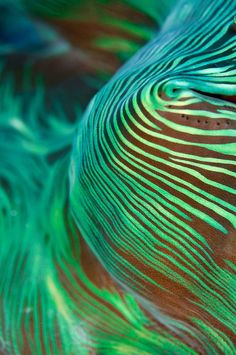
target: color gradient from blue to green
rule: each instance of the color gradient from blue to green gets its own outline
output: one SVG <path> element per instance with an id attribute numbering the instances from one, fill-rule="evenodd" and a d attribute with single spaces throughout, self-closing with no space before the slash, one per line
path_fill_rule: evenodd
<path id="1" fill-rule="evenodd" d="M 15 73 L 5 75 L 6 53 L 32 49 L 31 40 L 20 42 L 22 46 L 15 46 L 17 31 L 12 32 L 0 48 L 2 59 L 0 90 L 0 271 L 0 354 L 100 354 L 104 355 L 141 354 L 236 354 L 235 341 L 236 325 L 236 264 L 230 257 L 220 263 L 214 249 L 214 240 L 222 240 L 223 247 L 235 230 L 236 216 L 235 196 L 236 190 L 235 136 L 236 104 L 227 101 L 227 96 L 236 96 L 236 36 L 232 28 L 236 7 L 236 0 L 190 0 L 150 2 L 128 0 L 124 3 L 155 19 L 160 29 L 156 35 L 148 26 L 138 33 L 145 40 L 153 39 L 130 58 L 141 43 L 124 38 L 116 39 L 119 49 L 113 47 L 112 38 L 102 38 L 93 45 L 115 53 L 121 58 L 129 60 L 94 97 L 83 115 L 81 99 L 84 88 L 78 86 L 78 102 L 71 107 L 73 120 L 68 118 L 67 111 L 55 94 L 49 109 L 47 99 L 48 87 L 39 80 L 33 90 L 27 86 L 17 90 Z M 158 299 L 153 300 L 152 295 L 158 290 L 176 300 L 171 286 L 174 282 L 184 291 L 197 311 L 191 318 L 183 320 L 165 313 L 159 306 Z M 71 17 L 82 1 L 37 1 L 25 0 L 17 4 L 43 19 Z M 46 47 L 39 45 L 35 58 L 70 51 L 71 45 L 46 24 L 36 41 L 43 42 Z M 87 274 L 83 258 L 83 243 L 78 230 L 103 271 L 111 281 L 107 287 L 105 281 L 98 285 Z M 116 26 L 130 32 L 135 31 L 137 24 L 117 19 Z M 103 82 L 99 74 L 94 79 L 100 88 Z"/>
<path id="2" fill-rule="evenodd" d="M 172 284 L 176 283 L 196 307 L 196 315 L 188 318 L 190 335 L 200 341 L 205 336 L 203 351 L 207 353 L 235 353 L 236 311 L 235 305 L 236 285 L 234 252 L 220 256 L 219 250 L 214 250 L 214 243 L 230 238 L 230 234 L 235 233 L 236 212 L 235 197 L 235 135 L 236 105 L 226 98 L 236 96 L 236 70 L 235 61 L 236 37 L 233 28 L 236 2 L 230 1 L 179 1 L 173 9 L 158 35 L 125 64 L 92 100 L 81 122 L 71 162 L 71 204 L 76 222 L 85 240 L 106 269 L 119 283 L 144 299 L 140 303 L 157 321 L 161 322 L 157 307 L 160 301 L 154 299 L 150 293 L 158 294 L 158 288 L 174 294 Z M 184 325 L 177 318 L 165 326 L 177 332 Z M 155 306 L 145 301 L 155 302 Z"/>

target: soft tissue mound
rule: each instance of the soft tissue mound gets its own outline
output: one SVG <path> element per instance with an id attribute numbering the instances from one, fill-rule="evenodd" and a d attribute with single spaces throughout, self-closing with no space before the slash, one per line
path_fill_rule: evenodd
<path id="1" fill-rule="evenodd" d="M 0 271 L 0 354 L 98 354 L 102 355 L 171 354 L 235 354 L 236 312 L 236 263 L 235 259 L 236 193 L 236 103 L 236 35 L 234 19 L 236 0 L 124 1 L 40 0 L 0 1 L 0 44 L 1 66 L 0 101 Z"/>

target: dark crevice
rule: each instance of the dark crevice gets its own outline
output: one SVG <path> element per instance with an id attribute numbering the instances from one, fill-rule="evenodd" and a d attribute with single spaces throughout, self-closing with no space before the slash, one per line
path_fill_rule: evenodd
<path id="1" fill-rule="evenodd" d="M 229 95 L 215 94 L 203 92 L 198 90 L 194 90 L 195 92 L 199 94 L 207 97 L 211 97 L 216 99 L 225 101 L 231 103 L 236 104 L 236 95 Z"/>

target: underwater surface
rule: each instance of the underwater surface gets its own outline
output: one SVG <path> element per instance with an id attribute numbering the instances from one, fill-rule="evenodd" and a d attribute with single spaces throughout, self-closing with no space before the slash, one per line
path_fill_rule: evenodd
<path id="1" fill-rule="evenodd" d="M 14 355 L 46 354 L 83 355 L 236 354 L 236 58 L 236 0 L 0 0 L 0 313 L 0 355 Z"/>

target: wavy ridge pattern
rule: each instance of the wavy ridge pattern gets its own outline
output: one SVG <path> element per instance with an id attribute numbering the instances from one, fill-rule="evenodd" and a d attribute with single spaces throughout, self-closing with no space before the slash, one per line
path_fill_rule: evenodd
<path id="1" fill-rule="evenodd" d="M 6 77 L 0 88 L 0 109 L 1 113 L 0 132 L 0 196 L 0 234 L 1 238 L 0 259 L 0 354 L 8 355 L 17 354 L 91 354 L 95 353 L 110 354 L 138 353 L 143 354 L 155 353 L 156 349 L 178 351 L 184 354 L 196 354 L 193 350 L 162 329 L 157 329 L 136 300 L 128 291 L 122 291 L 104 271 L 101 265 L 97 263 L 79 234 L 72 219 L 68 198 L 68 173 L 70 157 L 70 146 L 76 131 L 77 123 L 71 122 L 58 102 L 46 111 L 46 89 L 41 83 L 30 100 L 24 100 L 21 95 L 15 93 L 15 79 Z M 77 106 L 75 114 L 79 111 Z M 90 263 L 93 267 L 91 273 Z"/>
<path id="2" fill-rule="evenodd" d="M 206 335 L 214 350 L 235 354 L 235 347 L 232 341 L 235 337 L 235 228 L 236 216 L 235 195 L 236 191 L 235 166 L 236 72 L 234 18 L 236 4 L 234 0 L 213 2 L 207 1 L 179 2 L 165 23 L 160 34 L 133 57 L 92 100 L 83 118 L 75 144 L 71 165 L 71 202 L 75 218 L 83 237 L 105 267 L 118 282 L 141 297 L 158 306 L 170 315 L 176 314 L 176 304 L 183 304 L 185 309 L 177 313 L 181 321 L 191 323 L 197 341 L 201 339 L 200 331 Z M 160 322 L 159 316 L 150 304 L 143 301 L 147 310 Z"/>

